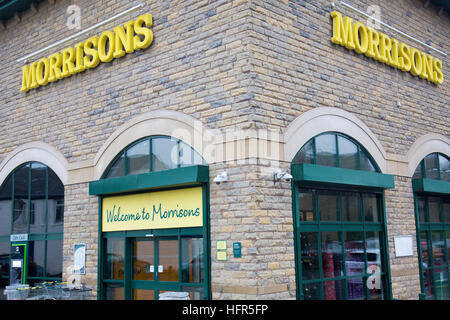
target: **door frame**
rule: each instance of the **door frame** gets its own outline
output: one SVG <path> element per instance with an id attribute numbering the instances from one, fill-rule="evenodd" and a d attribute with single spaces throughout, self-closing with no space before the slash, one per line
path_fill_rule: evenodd
<path id="1" fill-rule="evenodd" d="M 102 202 L 103 196 L 108 196 L 107 194 L 98 196 L 98 232 L 99 236 L 98 245 L 98 265 L 97 288 L 97 299 L 101 300 L 105 298 L 104 284 L 109 283 L 123 283 L 124 295 L 125 300 L 132 299 L 132 281 L 140 281 L 138 280 L 132 280 L 132 246 L 128 243 L 134 241 L 132 239 L 150 237 L 158 239 L 162 237 L 174 237 L 180 240 L 183 237 L 201 237 L 203 240 L 203 270 L 204 272 L 202 284 L 190 283 L 185 283 L 181 282 L 181 268 L 179 268 L 180 277 L 178 282 L 174 284 L 167 282 L 163 283 L 167 289 L 176 289 L 182 286 L 199 287 L 203 287 L 203 292 L 202 299 L 207 300 L 211 300 L 212 296 L 211 289 L 211 253 L 209 211 L 210 200 L 209 199 L 209 183 L 201 183 L 202 191 L 203 213 L 203 227 L 197 227 L 178 228 L 162 229 L 136 230 L 126 231 L 102 232 Z M 128 263 L 125 263 L 125 275 L 124 280 L 112 280 L 104 279 L 104 260 L 106 256 L 106 246 L 103 244 L 106 238 L 123 238 L 125 242 L 124 257 Z M 195 187 L 200 184 L 190 184 L 182 187 L 161 188 L 142 191 L 143 192 L 153 192 Z M 134 283 L 137 285 L 149 288 L 149 284 Z M 180 248 L 181 242 L 179 240 L 179 256 L 181 252 Z"/>

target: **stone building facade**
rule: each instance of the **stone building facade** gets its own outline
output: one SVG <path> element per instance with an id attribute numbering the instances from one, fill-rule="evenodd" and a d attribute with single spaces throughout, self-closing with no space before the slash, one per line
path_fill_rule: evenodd
<path id="1" fill-rule="evenodd" d="M 201 154 L 209 166 L 210 298 L 215 299 L 298 299 L 295 233 L 293 214 L 293 189 L 291 181 L 273 181 L 277 169 L 288 170 L 297 151 L 313 136 L 322 132 L 335 131 L 348 135 L 363 145 L 379 165 L 381 173 L 393 176 L 395 187 L 386 189 L 384 194 L 391 298 L 418 299 L 421 289 L 412 176 L 421 159 L 435 151 L 450 158 L 450 88 L 447 81 L 450 59 L 382 26 L 380 30 L 392 37 L 442 60 L 444 82 L 437 85 L 331 42 L 333 23 L 330 13 L 335 10 L 366 24 L 367 19 L 344 6 L 320 0 L 146 1 L 41 1 L 2 23 L 0 40 L 3 44 L 1 59 L 2 78 L 1 85 L 0 184 L 18 166 L 28 161 L 39 161 L 50 167 L 64 183 L 64 211 L 62 280 L 72 279 L 73 249 L 75 243 L 86 243 L 86 270 L 80 280 L 94 288 L 94 296 L 99 283 L 99 199 L 89 193 L 89 182 L 100 179 L 115 156 L 130 143 L 149 135 L 177 136 Z M 16 60 L 114 16 L 141 3 L 141 7 L 74 39 L 29 59 L 29 63 L 148 13 L 152 15 L 153 42 L 149 47 L 99 65 L 95 68 L 26 92 L 20 92 L 23 63 Z M 375 2 L 382 21 L 448 54 L 450 19 L 448 10 L 420 0 L 380 1 Z M 397 257 L 394 242 L 395 236 L 413 236 L 413 256 Z M 81 30 L 69 29 L 68 5 L 80 7 Z M 217 260 L 217 240 L 227 242 L 227 260 Z M 365 13 L 374 2 L 353 0 L 351 4 Z M 225 170 L 229 180 L 218 185 L 212 180 Z M 242 244 L 241 257 L 233 257 L 233 242 Z"/>

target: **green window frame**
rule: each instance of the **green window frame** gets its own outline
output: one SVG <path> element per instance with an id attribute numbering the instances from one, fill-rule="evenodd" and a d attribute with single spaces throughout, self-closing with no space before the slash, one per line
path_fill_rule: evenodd
<path id="1" fill-rule="evenodd" d="M 354 140 L 340 133 L 326 132 L 310 139 L 298 152 L 291 164 L 293 196 L 294 241 L 296 257 L 296 272 L 297 300 L 312 299 L 316 300 L 329 299 L 392 299 L 386 222 L 384 202 L 384 189 L 394 187 L 393 176 L 380 173 L 378 167 L 366 150 Z M 343 140 L 354 145 L 346 150 L 354 150 L 343 158 L 341 144 Z M 377 219 L 368 214 L 362 214 L 376 206 Z M 317 145 L 321 142 L 334 143 L 334 147 Z M 308 265 L 315 265 L 315 272 L 312 277 Z M 352 170 L 348 165 L 342 166 L 342 162 L 351 163 Z M 305 210 L 305 203 L 313 203 Z M 353 155 L 353 160 L 349 161 L 348 155 Z M 360 247 L 351 249 L 359 243 Z M 304 194 L 312 194 L 305 198 Z"/>
<path id="2" fill-rule="evenodd" d="M 310 164 L 328 166 L 346 169 L 367 171 L 372 172 L 380 172 L 380 170 L 369 153 L 355 140 L 343 134 L 335 132 L 324 132 L 310 139 L 297 153 L 292 160 L 292 164 Z M 332 145 L 331 147 L 327 147 L 322 143 L 321 145 L 321 140 L 328 140 Z M 353 160 L 351 154 L 348 149 L 352 149 L 356 150 L 353 155 Z M 326 148 L 334 153 L 327 153 Z M 332 162 L 332 165 L 324 165 L 324 163 L 329 163 Z"/>
<path id="3" fill-rule="evenodd" d="M 9 284 L 9 249 L 17 242 L 10 242 L 12 234 L 27 234 L 27 241 L 21 243 L 27 244 L 27 252 L 24 278 L 26 283 L 31 284 L 44 281 L 62 281 L 63 247 L 64 195 L 64 186 L 52 169 L 39 162 L 27 162 L 14 169 L 4 182 L 0 189 L 0 205 L 4 208 L 9 205 L 9 210 L 0 210 L 1 215 L 0 219 L 5 219 L 10 224 L 0 235 L 0 243 L 2 250 L 0 254 L 2 265 L 1 272 L 2 286 Z M 15 224 L 18 220 L 22 220 L 20 226 Z"/>
<path id="4" fill-rule="evenodd" d="M 153 290 L 157 293 L 162 290 L 177 291 L 181 290 L 192 291 L 200 290 L 201 299 L 211 299 L 210 260 L 209 193 L 209 169 L 203 158 L 191 147 L 180 140 L 167 136 L 150 136 L 132 143 L 119 153 L 110 164 L 100 180 L 90 182 L 90 195 L 99 195 L 99 242 L 98 299 L 107 299 L 112 290 L 119 290 L 119 296 L 126 300 L 133 299 L 134 289 L 142 289 Z M 202 185 L 203 209 L 203 227 L 108 232 L 102 232 L 101 225 L 102 200 L 105 196 L 185 188 Z M 171 283 L 160 283 L 132 280 L 132 252 L 130 248 L 132 241 L 138 238 L 144 238 L 150 233 L 155 240 L 174 239 L 178 240 L 179 250 L 179 281 Z M 182 240 L 186 238 L 203 238 L 203 281 L 194 283 L 186 281 L 181 272 L 185 269 L 182 265 Z M 110 239 L 118 239 L 125 244 L 122 251 L 124 262 L 124 279 L 118 279 L 104 278 L 108 274 L 107 251 L 106 243 Z M 144 146 L 148 152 L 141 163 L 148 161 L 147 170 L 142 170 L 136 174 L 131 174 L 128 170 L 128 153 L 136 146 Z M 156 141 L 168 143 L 170 147 L 160 150 L 161 157 L 167 157 L 167 152 L 171 153 L 175 159 L 167 169 L 155 168 Z M 117 161 L 123 161 L 118 174 L 115 168 Z M 111 169 L 116 171 L 115 175 L 110 176 Z"/>
<path id="5" fill-rule="evenodd" d="M 440 153 L 431 153 L 422 160 L 417 167 L 413 176 L 412 183 L 414 194 L 416 233 L 421 290 L 420 299 L 431 300 L 450 300 L 450 295 L 449 277 L 450 275 L 449 251 L 450 245 L 450 182 L 449 178 L 450 170 L 450 161 L 448 157 Z"/>
<path id="6" fill-rule="evenodd" d="M 141 153 L 141 156 L 144 160 L 141 166 L 145 166 L 146 170 L 141 169 L 138 173 L 151 172 L 185 167 L 195 165 L 207 165 L 206 161 L 190 146 L 185 143 L 181 140 L 168 136 L 159 135 L 146 137 L 132 143 L 119 153 L 110 164 L 101 179 L 106 179 L 116 177 L 132 175 L 137 173 L 130 172 L 130 162 L 136 162 L 130 155 L 134 148 L 140 148 L 146 153 Z M 160 142 L 171 144 L 169 153 L 163 148 Z M 170 161 L 167 168 L 160 168 L 170 154 Z M 166 155 L 166 159 L 157 159 L 162 155 Z M 148 157 L 147 164 L 144 159 Z M 172 159 L 173 156 L 177 159 Z"/>

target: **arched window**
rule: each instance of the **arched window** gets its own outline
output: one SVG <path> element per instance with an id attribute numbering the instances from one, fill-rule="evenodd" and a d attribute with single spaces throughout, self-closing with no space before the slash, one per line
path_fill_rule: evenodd
<path id="1" fill-rule="evenodd" d="M 450 299 L 449 278 L 449 269 L 450 227 L 450 163 L 449 158 L 442 154 L 438 153 L 431 153 L 422 160 L 417 167 L 413 176 L 413 186 L 415 202 L 415 212 L 417 231 L 417 242 L 421 244 L 418 246 L 422 293 L 428 299 Z"/>
<path id="2" fill-rule="evenodd" d="M 291 169 L 293 176 L 294 199 L 293 210 L 294 217 L 297 273 L 297 297 L 306 300 L 331 300 L 386 299 L 390 298 L 385 219 L 383 201 L 383 188 L 393 187 L 393 178 L 379 173 L 379 169 L 365 149 L 350 137 L 337 132 L 326 132 L 313 137 L 298 151 L 292 162 Z M 392 181 L 385 185 L 377 183 L 385 179 Z"/>
<path id="3" fill-rule="evenodd" d="M 24 266 L 23 280 L 29 284 L 47 280 L 61 280 L 62 274 L 62 259 L 64 208 L 64 186 L 56 174 L 47 166 L 38 162 L 28 162 L 15 169 L 4 182 L 0 189 L 0 259 L 2 286 L 7 285 L 9 281 L 9 272 L 11 247 L 17 243 L 13 241 L 16 235 L 21 235 L 19 242 L 27 248 Z"/>
<path id="4" fill-rule="evenodd" d="M 117 157 L 112 162 L 112 164 L 106 171 L 103 178 L 109 178 L 137 174 L 171 169 L 193 165 L 207 165 L 199 153 L 194 150 L 188 145 L 182 141 L 168 136 L 150 136 L 142 139 L 132 144 L 119 153 Z"/>
<path id="5" fill-rule="evenodd" d="M 450 181 L 450 162 L 449 158 L 442 154 L 438 153 L 431 153 L 424 158 L 417 167 L 413 175 L 413 179 L 424 179 L 422 178 L 437 180 Z"/>
<path id="6" fill-rule="evenodd" d="M 299 164 L 304 163 L 358 170 L 376 172 L 380 171 L 366 150 L 351 138 L 342 134 L 332 132 L 328 132 L 319 135 L 309 140 L 297 153 L 292 162 L 294 164 Z"/>

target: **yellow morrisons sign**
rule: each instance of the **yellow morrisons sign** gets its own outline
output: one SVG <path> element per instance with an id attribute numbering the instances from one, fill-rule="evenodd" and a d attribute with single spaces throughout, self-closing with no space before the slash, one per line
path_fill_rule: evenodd
<path id="1" fill-rule="evenodd" d="M 108 30 L 104 32 L 99 36 L 95 36 L 77 44 L 73 47 L 69 47 L 59 52 L 50 55 L 23 67 L 22 70 L 22 82 L 21 91 L 25 92 L 58 80 L 89 69 L 94 68 L 101 62 L 109 62 L 116 58 L 122 57 L 127 53 L 132 53 L 136 50 L 147 48 L 153 42 L 153 32 L 148 28 L 152 26 L 152 16 L 149 14 L 145 14 L 138 17 L 136 20 L 127 22 L 122 26 L 117 26 L 112 31 Z"/>
<path id="2" fill-rule="evenodd" d="M 372 29 L 364 25 L 358 21 L 354 22 L 350 17 L 342 17 L 341 13 L 334 11 L 330 13 L 333 20 L 333 35 L 331 39 L 333 43 L 341 45 L 360 54 L 364 54 L 369 57 L 391 66 L 420 77 L 436 84 L 441 84 L 444 79 L 442 68 L 442 61 L 412 47 L 395 39 L 392 39 L 385 34 Z"/>
<path id="3" fill-rule="evenodd" d="M 192 188 L 180 189 L 147 193 L 108 197 L 102 198 L 102 232 L 115 231 L 136 230 L 170 228 L 199 227 L 203 226 L 203 210 L 202 187 L 194 187 Z"/>

